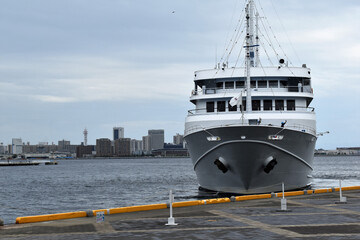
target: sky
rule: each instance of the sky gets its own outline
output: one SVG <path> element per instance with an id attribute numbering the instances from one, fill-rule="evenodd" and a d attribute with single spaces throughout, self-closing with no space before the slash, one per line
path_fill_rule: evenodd
<path id="1" fill-rule="evenodd" d="M 165 142 L 172 142 L 172 136 L 178 133 L 183 134 L 186 111 L 195 107 L 188 101 L 193 85 L 194 70 L 214 68 L 215 59 L 220 57 L 241 14 L 244 0 L 151 0 L 31 0 L 0 0 L 0 143 L 9 144 L 12 138 L 22 138 L 23 142 L 34 144 L 41 142 L 56 143 L 61 139 L 70 140 L 73 145 L 83 141 L 83 129 L 88 129 L 88 144 L 95 144 L 96 138 L 112 138 L 112 128 L 118 126 L 125 127 L 125 137 L 140 139 L 147 134 L 148 129 L 165 129 Z M 312 103 L 317 115 L 317 132 L 330 131 L 330 134 L 319 137 L 316 148 L 333 149 L 337 147 L 360 147 L 360 106 L 360 0 L 260 0 L 256 0 L 258 8 L 262 8 L 287 57 L 297 66 L 306 63 L 311 69 L 315 97 Z"/>

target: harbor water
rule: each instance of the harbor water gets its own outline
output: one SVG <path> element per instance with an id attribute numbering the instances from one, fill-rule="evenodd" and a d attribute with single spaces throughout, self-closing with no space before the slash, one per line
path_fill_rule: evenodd
<path id="1" fill-rule="evenodd" d="M 75 160 L 59 160 L 57 165 L 49 165 L 5 167 L 0 167 L 0 217 L 8 224 L 14 223 L 16 217 L 64 212 L 78 211 L 158 203 L 164 203 L 168 201 L 168 193 L 171 188 L 175 194 L 175 201 L 184 201 L 198 199 L 202 197 L 198 190 L 198 185 L 190 158 L 134 158 L 132 159 L 97 159 Z M 315 157 L 314 161 L 313 182 L 313 188 L 322 188 L 337 187 L 341 178 L 343 186 L 349 186 L 360 185 L 360 156 L 333 156 L 329 157 Z"/>

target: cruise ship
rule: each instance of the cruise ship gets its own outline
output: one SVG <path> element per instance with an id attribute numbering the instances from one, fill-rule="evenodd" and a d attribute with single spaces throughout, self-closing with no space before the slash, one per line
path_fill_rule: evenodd
<path id="1" fill-rule="evenodd" d="M 266 66 L 261 62 L 260 53 L 264 45 L 275 46 L 271 42 L 274 38 L 264 39 L 266 30 L 259 30 L 260 21 L 266 21 L 259 14 L 253 0 L 247 0 L 244 8 L 241 21 L 244 31 L 244 43 L 241 47 L 244 57 L 243 66 L 230 66 L 226 61 L 217 64 L 214 69 L 196 71 L 194 75 L 194 88 L 189 99 L 194 105 L 194 110 L 189 110 L 185 122 L 185 131 L 184 136 L 199 184 L 202 189 L 223 193 L 252 194 L 281 191 L 284 183 L 284 190 L 302 189 L 310 185 L 315 144 L 317 139 L 316 130 L 316 118 L 314 108 L 310 107 L 313 97 L 313 90 L 311 84 L 311 70 L 304 64 L 298 67 L 291 65 L 286 57 L 280 58 L 281 54 L 276 54 L 276 63 L 270 66 Z M 237 34 L 241 35 L 241 25 Z"/>

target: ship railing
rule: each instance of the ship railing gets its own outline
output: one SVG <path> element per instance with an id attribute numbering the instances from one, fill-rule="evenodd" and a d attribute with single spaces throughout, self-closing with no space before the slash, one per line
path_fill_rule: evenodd
<path id="1" fill-rule="evenodd" d="M 274 127 L 279 127 L 279 128 L 295 130 L 316 135 L 316 129 L 313 128 L 309 126 L 302 124 L 298 124 L 286 125 L 283 127 L 280 125 L 277 126 L 273 124 L 265 124 L 259 123 L 255 126 Z M 226 124 L 212 125 L 211 128 L 229 127 L 236 126 L 254 126 L 254 124 L 250 123 L 242 122 L 237 122 L 239 123 Z M 185 135 L 202 130 L 206 131 L 211 129 L 200 125 L 195 125 L 190 127 L 185 130 Z"/>
<path id="2" fill-rule="evenodd" d="M 252 110 L 253 113 L 272 113 L 277 112 L 296 113 L 300 113 L 309 112 L 311 113 L 315 111 L 315 108 L 311 107 L 309 107 L 295 106 L 295 110 L 294 108 L 290 108 L 282 107 L 278 109 L 268 110 L 264 110 L 263 107 L 257 110 Z M 227 109 L 226 111 L 222 111 L 216 108 L 214 108 L 214 110 L 210 112 L 207 111 L 207 108 L 196 108 L 198 109 L 194 109 L 188 110 L 188 116 L 194 115 L 211 114 L 235 114 L 240 113 L 240 108 L 237 109 L 237 111 L 230 111 Z"/>

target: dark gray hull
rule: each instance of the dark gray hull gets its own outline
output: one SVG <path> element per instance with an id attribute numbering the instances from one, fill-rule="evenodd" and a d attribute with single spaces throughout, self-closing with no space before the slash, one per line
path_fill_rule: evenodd
<path id="1" fill-rule="evenodd" d="M 189 134 L 185 138 L 199 183 L 202 188 L 222 192 L 246 194 L 262 193 L 266 192 L 281 191 L 281 183 L 284 182 L 285 186 L 285 190 L 296 189 L 305 187 L 311 183 L 311 177 L 313 156 L 316 140 L 316 136 L 304 132 L 268 126 L 248 126 L 225 127 L 215 128 Z M 272 170 L 268 173 L 264 171 L 270 159 L 276 160 L 276 164 Z M 214 162 L 219 159 L 226 169 L 225 174 Z M 270 140 L 269 136 L 278 134 L 284 138 L 281 140 Z M 220 141 L 210 141 L 206 138 L 212 135 L 220 137 Z"/>

